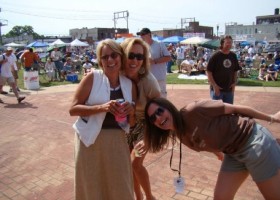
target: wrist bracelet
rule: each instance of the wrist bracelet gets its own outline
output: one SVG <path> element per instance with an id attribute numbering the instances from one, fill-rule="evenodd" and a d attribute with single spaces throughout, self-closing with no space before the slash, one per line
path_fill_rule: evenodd
<path id="1" fill-rule="evenodd" d="M 274 121 L 273 117 L 274 116 L 270 115 L 270 120 L 269 124 L 272 124 Z"/>

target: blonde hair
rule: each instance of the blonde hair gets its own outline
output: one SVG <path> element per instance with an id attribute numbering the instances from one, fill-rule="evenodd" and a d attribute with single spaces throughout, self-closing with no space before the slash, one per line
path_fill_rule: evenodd
<path id="1" fill-rule="evenodd" d="M 139 38 L 127 38 L 121 43 L 121 47 L 122 47 L 125 54 L 125 61 L 126 63 L 129 55 L 130 50 L 131 50 L 133 45 L 138 44 L 142 46 L 144 51 L 144 58 L 143 63 L 141 67 L 144 67 L 145 71 L 143 74 L 139 74 L 140 77 L 142 77 L 146 76 L 149 72 L 150 65 L 149 56 L 149 47 L 147 43 L 143 40 Z"/>
<path id="2" fill-rule="evenodd" d="M 111 48 L 113 52 L 114 52 L 120 55 L 121 57 L 121 71 L 125 70 L 124 69 L 124 65 L 123 67 L 124 61 L 124 55 L 123 50 L 120 45 L 115 40 L 111 39 L 107 39 L 100 41 L 97 46 L 96 52 L 98 64 L 103 70 L 102 61 L 101 63 L 102 50 L 104 46 L 107 46 Z"/>

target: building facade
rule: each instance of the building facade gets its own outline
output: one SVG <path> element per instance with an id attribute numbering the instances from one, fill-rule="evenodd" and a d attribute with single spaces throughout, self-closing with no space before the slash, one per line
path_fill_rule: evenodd
<path id="1" fill-rule="evenodd" d="M 129 33 L 129 30 L 124 28 L 116 28 L 118 29 L 112 28 L 90 28 L 84 27 L 86 28 L 77 29 L 79 28 L 74 29 L 70 29 L 69 33 L 73 40 L 76 39 L 78 39 L 82 41 L 86 41 L 90 43 L 108 38 L 116 38 L 117 36 L 117 34 L 125 34 Z"/>
<path id="2" fill-rule="evenodd" d="M 256 22 L 255 22 L 251 25 L 246 25 L 234 23 L 230 23 L 226 24 L 225 30 L 225 34 L 230 35 L 236 40 L 244 40 L 244 41 L 249 39 L 254 40 L 252 39 L 256 40 L 275 41 L 280 40 L 280 19 L 279 10 L 278 7 L 275 11 L 274 15 L 261 16 L 257 16 L 256 18 Z"/>
<path id="3" fill-rule="evenodd" d="M 167 29 L 152 31 L 152 34 L 155 36 L 161 36 L 165 38 L 177 35 L 175 36 L 182 36 L 182 37 L 188 33 L 201 33 L 205 35 L 205 39 L 206 38 L 212 39 L 214 37 L 213 32 L 213 27 L 204 26 L 200 26 L 199 24 L 200 23 L 195 21 L 193 22 L 189 22 L 189 26 L 184 27 L 186 28 L 178 29 Z"/>

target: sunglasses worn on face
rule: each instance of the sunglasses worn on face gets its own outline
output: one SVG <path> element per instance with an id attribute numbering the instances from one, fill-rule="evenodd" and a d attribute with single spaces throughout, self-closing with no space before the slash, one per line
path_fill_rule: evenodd
<path id="1" fill-rule="evenodd" d="M 155 113 L 150 116 L 149 115 L 149 119 L 152 124 L 155 123 L 156 119 L 156 116 L 160 116 L 164 113 L 165 109 L 161 107 L 158 107 L 156 111 L 154 112 Z"/>
<path id="2" fill-rule="evenodd" d="M 136 58 L 138 60 L 144 60 L 144 55 L 139 53 L 137 54 L 133 53 L 129 53 L 128 58 L 132 60 Z"/>
<path id="3" fill-rule="evenodd" d="M 110 56 L 112 59 L 116 59 L 117 58 L 119 54 L 114 52 L 113 52 L 109 55 L 107 55 L 101 56 L 102 61 L 103 60 L 108 60 Z"/>

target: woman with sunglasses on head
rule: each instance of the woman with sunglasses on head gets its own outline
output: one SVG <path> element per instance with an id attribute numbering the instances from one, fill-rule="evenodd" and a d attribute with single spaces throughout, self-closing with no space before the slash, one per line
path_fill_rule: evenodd
<path id="1" fill-rule="evenodd" d="M 140 154 L 142 155 L 137 155 L 138 151 L 142 152 L 145 149 L 143 141 L 145 128 L 144 109 L 146 104 L 148 100 L 158 97 L 160 97 L 160 88 L 157 81 L 150 71 L 149 68 L 149 47 L 142 39 L 138 38 L 127 38 L 121 45 L 125 54 L 126 61 L 125 70 L 125 75 L 133 81 L 137 85 L 137 89 L 136 112 L 135 111 L 136 119 L 136 125 L 131 128 L 130 132 L 127 136 L 131 152 L 132 165 L 134 177 L 134 188 L 137 200 L 144 199 L 141 190 L 141 186 L 144 191 L 147 200 L 155 199 L 152 194 L 151 189 L 148 173 L 146 169 L 143 165 L 143 163 L 146 153 Z"/>
<path id="2" fill-rule="evenodd" d="M 250 173 L 265 199 L 280 199 L 280 192 L 279 188 L 280 182 L 280 146 L 277 141 L 266 128 L 257 123 L 253 118 L 265 120 L 271 123 L 276 122 L 280 123 L 280 111 L 273 115 L 269 115 L 247 106 L 227 104 L 217 100 L 200 100 L 189 104 L 178 111 L 172 103 L 165 99 L 161 98 L 157 98 L 148 102 L 145 109 L 145 115 L 147 126 L 145 138 L 145 145 L 148 150 L 152 152 L 157 152 L 163 149 L 167 143 L 169 139 L 177 137 L 183 144 L 196 151 L 206 151 L 216 153 L 223 152 L 224 156 L 222 164 L 215 187 L 214 199 L 233 199 L 238 189 Z"/>
<path id="3" fill-rule="evenodd" d="M 120 45 L 111 39 L 107 39 L 100 42 L 97 47 L 97 57 L 98 63 L 102 70 L 95 70 L 83 78 L 80 83 L 74 96 L 70 111 L 70 116 L 79 116 L 73 127 L 76 131 L 75 144 L 75 199 L 80 200 L 105 199 L 115 200 L 124 199 L 129 200 L 134 199 L 133 186 L 133 175 L 131 165 L 131 161 L 125 133 L 129 131 L 130 126 L 134 125 L 135 121 L 133 100 L 136 101 L 136 88 L 129 79 L 122 74 L 123 68 L 123 51 Z M 120 124 L 115 120 L 121 118 L 128 122 Z M 120 104 L 117 99 L 125 99 L 124 103 Z"/>

